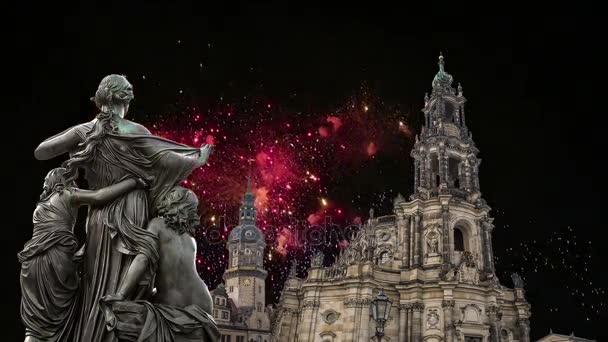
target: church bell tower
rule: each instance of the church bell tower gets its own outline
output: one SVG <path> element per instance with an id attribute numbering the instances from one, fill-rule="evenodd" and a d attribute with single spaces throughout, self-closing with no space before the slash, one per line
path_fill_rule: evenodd
<path id="1" fill-rule="evenodd" d="M 446 71 L 444 57 L 440 54 L 438 64 L 438 71 L 432 81 L 432 92 L 425 94 L 423 107 L 424 123 L 412 149 L 411 156 L 414 161 L 414 190 L 408 203 L 396 203 L 396 208 L 399 213 L 402 207 L 409 220 L 404 225 L 409 227 L 406 235 L 413 240 L 404 244 L 402 251 L 404 268 L 415 268 L 431 264 L 443 264 L 444 268 L 460 264 L 465 258 L 470 265 L 474 263 L 481 273 L 481 279 L 494 276 L 493 256 L 491 242 L 492 220 L 489 216 L 490 209 L 481 196 L 478 171 L 481 161 L 477 156 L 479 151 L 476 147 L 466 123 L 465 110 L 466 99 L 463 94 L 463 89 L 459 82 L 454 89 L 452 76 Z"/>

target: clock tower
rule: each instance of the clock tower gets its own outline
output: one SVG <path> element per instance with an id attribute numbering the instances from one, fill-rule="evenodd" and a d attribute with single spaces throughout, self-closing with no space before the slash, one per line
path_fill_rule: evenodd
<path id="1" fill-rule="evenodd" d="M 255 197 L 251 188 L 251 178 L 249 175 L 246 191 L 242 198 L 242 204 L 239 210 L 239 225 L 233 228 L 228 237 L 227 246 L 229 254 L 229 264 L 224 276 L 228 296 L 240 310 L 244 320 L 251 329 L 268 329 L 269 322 L 265 310 L 265 281 L 267 274 L 263 267 L 263 258 L 266 245 L 264 234 L 255 226 L 256 216 L 256 210 L 254 206 Z"/>

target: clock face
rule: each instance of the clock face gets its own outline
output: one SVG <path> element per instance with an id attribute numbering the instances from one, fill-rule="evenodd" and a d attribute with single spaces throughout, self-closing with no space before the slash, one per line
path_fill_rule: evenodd
<path id="1" fill-rule="evenodd" d="M 250 286 L 251 284 L 251 280 L 248 278 L 247 278 L 243 281 L 243 285 L 246 286 Z"/>

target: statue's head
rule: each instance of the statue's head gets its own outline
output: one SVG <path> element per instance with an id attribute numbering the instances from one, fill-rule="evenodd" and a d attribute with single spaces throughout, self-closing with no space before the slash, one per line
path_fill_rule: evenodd
<path id="1" fill-rule="evenodd" d="M 124 75 L 111 74 L 105 77 L 101 81 L 95 94 L 91 99 L 102 112 L 112 112 L 121 113 L 121 115 L 125 115 L 128 110 L 130 101 L 134 98 L 133 88 Z"/>
<path id="2" fill-rule="evenodd" d="M 47 199 L 51 195 L 57 190 L 63 189 L 66 185 L 66 181 L 64 176 L 66 169 L 62 167 L 58 167 L 60 168 L 55 168 L 48 172 L 44 180 L 43 187 L 43 191 L 40 197 L 40 201 Z"/>
<path id="3" fill-rule="evenodd" d="M 200 223 L 200 218 L 198 215 L 198 200 L 195 194 L 190 190 L 177 185 L 165 195 L 157 209 L 158 209 L 158 215 L 163 217 L 167 226 L 180 234 L 187 233 L 194 236 L 195 229 Z"/>

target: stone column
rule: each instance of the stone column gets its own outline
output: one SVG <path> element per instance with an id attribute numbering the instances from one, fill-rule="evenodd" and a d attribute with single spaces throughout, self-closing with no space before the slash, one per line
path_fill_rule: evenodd
<path id="1" fill-rule="evenodd" d="M 530 333 L 529 320 L 526 318 L 521 318 L 518 320 L 519 334 L 520 334 L 519 339 L 520 342 L 530 342 L 529 331 Z"/>
<path id="2" fill-rule="evenodd" d="M 412 330 L 413 312 L 413 308 L 412 304 L 407 304 L 406 309 L 407 307 L 407 341 L 410 342 L 412 341 Z"/>
<path id="3" fill-rule="evenodd" d="M 440 147 L 438 151 L 439 165 L 440 184 L 440 188 L 444 188 L 447 187 L 448 181 L 448 156 L 446 152 L 445 147 Z"/>
<path id="4" fill-rule="evenodd" d="M 442 306 L 444 315 L 444 333 L 446 342 L 453 342 L 453 309 L 455 305 L 455 300 L 442 300 Z"/>
<path id="5" fill-rule="evenodd" d="M 481 224 L 482 226 L 482 234 L 484 246 L 484 268 L 487 273 L 493 273 L 494 271 L 493 255 L 492 246 L 492 240 L 491 233 L 493 229 L 493 225 L 486 219 L 484 219 Z"/>
<path id="6" fill-rule="evenodd" d="M 407 322 L 407 316 L 409 308 L 409 304 L 400 304 L 399 307 L 399 337 L 398 341 L 402 342 L 409 341 L 407 334 Z"/>
<path id="7" fill-rule="evenodd" d="M 471 172 L 470 161 L 467 159 L 465 159 L 464 162 L 464 171 L 465 175 L 464 180 L 464 187 L 466 191 L 471 191 L 472 186 L 471 181 Z"/>
<path id="8" fill-rule="evenodd" d="M 464 105 L 460 107 L 461 119 L 461 125 L 465 128 L 466 128 L 465 111 Z"/>
<path id="9" fill-rule="evenodd" d="M 403 233 L 402 250 L 402 266 L 405 267 L 409 267 L 409 263 L 410 261 L 409 256 L 410 252 L 409 243 L 409 231 L 411 224 L 411 219 L 410 215 L 404 215 L 403 219 L 405 224 L 404 227 Z"/>
<path id="10" fill-rule="evenodd" d="M 450 245 L 449 241 L 450 231 L 449 227 L 450 219 L 449 209 L 449 205 L 442 205 L 442 217 L 443 221 L 442 234 L 443 239 L 442 246 L 442 263 L 447 264 L 451 263 L 450 252 Z"/>
<path id="11" fill-rule="evenodd" d="M 425 174 L 426 184 L 428 189 L 434 187 L 434 183 L 435 181 L 432 177 L 431 167 L 432 159 L 430 154 L 425 154 Z"/>
<path id="12" fill-rule="evenodd" d="M 421 215 L 418 211 L 414 216 L 414 224 L 413 228 L 414 236 L 414 257 L 413 266 L 416 267 L 420 265 L 421 244 L 420 223 L 420 217 Z"/>
<path id="13" fill-rule="evenodd" d="M 478 174 L 478 169 L 480 162 L 476 159 L 475 158 L 472 168 L 472 176 L 473 186 L 475 191 L 479 191 L 480 189 L 479 179 Z"/>
<path id="14" fill-rule="evenodd" d="M 500 338 L 501 324 L 502 313 L 500 307 L 495 305 L 487 307 L 486 312 L 487 312 L 491 328 L 491 332 L 490 341 L 493 342 L 500 342 Z"/>
<path id="15" fill-rule="evenodd" d="M 415 215 L 410 215 L 409 236 L 409 244 L 408 248 L 409 260 L 409 265 L 410 269 L 413 265 L 414 259 L 414 250 L 415 222 L 415 218 L 414 220 Z"/>
<path id="16" fill-rule="evenodd" d="M 422 313 L 424 310 L 424 304 L 421 302 L 416 302 L 412 304 L 413 309 L 412 330 L 412 342 L 421 342 L 422 338 L 423 326 Z"/>
<path id="17" fill-rule="evenodd" d="M 319 304 L 318 300 L 311 299 L 307 299 L 303 301 L 302 308 L 302 321 L 299 327 L 299 340 L 303 342 L 311 342 L 315 340 L 314 332 L 314 328 L 316 323 L 316 314 L 318 310 Z"/>
<path id="18" fill-rule="evenodd" d="M 420 175 L 419 173 L 420 182 L 419 186 L 426 188 L 428 187 L 427 182 L 427 177 L 426 173 L 427 167 L 427 157 L 426 155 L 423 151 L 420 155 L 419 169 Z"/>
<path id="19" fill-rule="evenodd" d="M 414 164 L 414 193 L 417 193 L 418 191 L 418 187 L 420 186 L 419 181 L 419 177 L 420 171 L 419 173 L 420 164 L 419 157 L 415 159 Z"/>
<path id="20" fill-rule="evenodd" d="M 372 304 L 364 304 L 361 310 L 360 319 L 361 320 L 360 339 L 363 341 L 369 341 L 370 331 L 370 310 L 368 306 Z"/>

